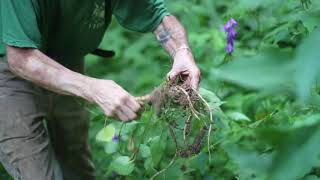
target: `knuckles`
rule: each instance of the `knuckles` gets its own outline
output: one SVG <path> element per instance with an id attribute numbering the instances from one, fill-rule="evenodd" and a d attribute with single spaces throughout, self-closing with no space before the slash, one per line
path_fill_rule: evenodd
<path id="1" fill-rule="evenodd" d="M 129 99 L 130 98 L 129 95 L 125 94 L 126 95 L 122 95 L 120 98 L 120 104 L 122 104 L 126 103 Z"/>

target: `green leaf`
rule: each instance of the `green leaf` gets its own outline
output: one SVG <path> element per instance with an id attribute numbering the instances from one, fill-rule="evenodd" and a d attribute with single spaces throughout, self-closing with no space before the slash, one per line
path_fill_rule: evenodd
<path id="1" fill-rule="evenodd" d="M 141 144 L 139 150 L 140 148 L 140 153 L 143 158 L 147 158 L 150 157 L 151 153 L 151 152 L 150 148 L 146 145 L 145 144 Z"/>
<path id="2" fill-rule="evenodd" d="M 100 142 L 107 142 L 111 141 L 113 136 L 115 135 L 116 131 L 115 127 L 114 126 L 110 124 L 111 125 L 109 125 L 105 127 L 101 130 L 100 130 L 96 136 L 96 140 Z"/>
<path id="3" fill-rule="evenodd" d="M 280 180 L 285 179 L 297 179 L 301 178 L 311 170 L 312 168 L 320 163 L 319 157 L 320 155 L 320 116 L 316 115 L 300 121 L 297 126 L 292 126 L 296 128 L 286 128 L 266 129 L 261 131 L 260 136 L 264 138 L 261 138 L 274 144 L 276 151 L 273 161 L 273 163 L 268 170 L 268 179 Z M 300 122 L 305 121 L 305 124 Z"/>
<path id="4" fill-rule="evenodd" d="M 151 157 L 147 159 L 144 161 L 144 167 L 147 173 L 154 174 L 156 171 L 155 172 L 153 162 Z"/>
<path id="5" fill-rule="evenodd" d="M 167 136 L 165 135 L 160 136 L 162 137 L 158 136 L 154 137 L 151 142 L 150 151 L 151 149 L 151 155 L 154 167 L 155 166 L 157 166 L 161 159 L 164 153 L 164 152 L 166 145 Z"/>
<path id="6" fill-rule="evenodd" d="M 235 145 L 229 145 L 225 146 L 225 149 L 232 161 L 234 161 L 238 166 L 238 172 L 236 172 L 240 175 L 241 179 L 248 179 L 248 178 L 253 176 L 253 175 L 259 179 L 264 179 L 268 168 L 271 165 L 272 161 L 272 155 L 270 154 L 260 154 L 256 152 L 243 150 L 237 146 Z"/>
<path id="7" fill-rule="evenodd" d="M 135 166 L 134 165 L 133 161 L 130 161 L 130 158 L 126 156 L 121 156 L 119 157 L 118 157 L 111 162 L 110 168 L 111 172 L 112 170 L 117 172 L 119 174 L 125 176 L 130 175 L 133 171 Z"/>
<path id="8" fill-rule="evenodd" d="M 238 58 L 231 62 L 221 67 L 222 68 L 212 70 L 212 76 L 213 76 L 219 79 L 237 84 L 247 88 L 258 89 L 278 89 L 283 86 L 289 84 L 295 80 L 287 74 L 292 74 L 294 69 L 293 63 L 290 61 L 292 57 L 292 51 L 283 51 L 273 48 L 269 48 L 271 49 L 267 49 L 262 53 L 253 57 L 246 57 Z"/>
<path id="9" fill-rule="evenodd" d="M 296 66 L 297 68 L 296 73 L 297 89 L 298 95 L 303 99 L 301 100 L 306 100 L 310 95 L 310 89 L 315 82 L 317 77 L 319 76 L 320 68 L 320 54 L 317 49 L 318 45 L 320 41 L 320 31 L 318 30 L 309 36 L 299 48 L 297 52 L 297 56 L 296 58 L 297 62 Z"/>
<path id="10" fill-rule="evenodd" d="M 160 136 L 156 136 L 156 137 L 152 139 L 151 148 L 151 153 L 153 164 L 153 165 L 157 165 L 159 162 L 162 156 L 163 152 L 162 148 L 161 147 L 160 140 Z"/>
<path id="11" fill-rule="evenodd" d="M 118 142 L 110 141 L 106 143 L 104 147 L 104 149 L 105 153 L 110 154 L 117 152 L 119 145 L 119 143 Z"/>
<path id="12" fill-rule="evenodd" d="M 200 95 L 207 101 L 210 107 L 214 112 L 219 111 L 220 111 L 220 107 L 223 103 L 220 99 L 215 93 L 204 88 L 200 88 L 199 91 Z"/>

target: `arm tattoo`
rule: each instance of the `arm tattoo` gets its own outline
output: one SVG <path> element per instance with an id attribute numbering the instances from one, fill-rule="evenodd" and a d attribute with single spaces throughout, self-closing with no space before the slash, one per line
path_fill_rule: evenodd
<path id="1" fill-rule="evenodd" d="M 166 16 L 163 20 L 161 24 L 157 27 L 154 33 L 157 39 L 161 44 L 166 51 L 172 56 L 176 53 L 178 49 L 189 49 L 188 39 L 187 38 L 187 34 L 184 28 L 177 19 L 173 16 Z"/>
<path id="2" fill-rule="evenodd" d="M 172 34 L 170 29 L 162 28 L 161 28 L 157 34 L 157 38 L 158 40 L 161 44 L 165 44 L 172 38 Z"/>

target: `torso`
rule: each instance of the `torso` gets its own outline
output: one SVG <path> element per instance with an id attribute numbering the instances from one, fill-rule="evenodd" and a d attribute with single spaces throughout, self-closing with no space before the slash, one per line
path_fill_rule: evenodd
<path id="1" fill-rule="evenodd" d="M 101 41 L 110 22 L 112 14 L 110 5 L 108 0 L 38 0 L 40 4 L 39 13 L 40 17 L 39 22 L 40 29 L 43 39 L 43 51 L 47 52 L 50 55 L 57 57 L 63 61 L 72 61 L 72 58 L 79 58 L 91 52 L 97 48 Z"/>

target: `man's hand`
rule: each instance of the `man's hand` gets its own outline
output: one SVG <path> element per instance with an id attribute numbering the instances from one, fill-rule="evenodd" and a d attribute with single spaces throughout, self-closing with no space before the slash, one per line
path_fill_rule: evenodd
<path id="1" fill-rule="evenodd" d="M 178 20 L 173 16 L 167 16 L 163 18 L 163 19 L 160 25 L 155 29 L 154 33 L 156 37 L 163 47 L 170 55 L 173 60 L 173 65 L 172 69 L 168 74 L 168 80 L 175 80 L 179 76 L 188 82 L 191 87 L 197 90 L 199 85 L 200 75 L 200 71 L 195 62 L 189 46 L 188 41 L 187 34 L 184 28 Z"/>
<path id="2" fill-rule="evenodd" d="M 174 62 L 171 71 L 167 74 L 168 80 L 173 81 L 179 76 L 181 76 L 183 80 L 185 80 L 193 89 L 197 90 L 199 86 L 200 78 L 200 71 L 199 69 L 195 63 L 192 53 L 188 50 L 187 49 L 183 49 L 176 53 L 176 54 L 174 58 Z"/>
<path id="3" fill-rule="evenodd" d="M 90 79 L 93 80 L 89 83 L 91 87 L 88 93 L 90 97 L 91 101 L 99 105 L 103 110 L 106 115 L 124 121 L 128 121 L 137 118 L 137 113 L 141 108 L 137 101 L 127 92 L 117 84 L 113 81 L 109 80 Z"/>
<path id="4" fill-rule="evenodd" d="M 20 48 L 8 46 L 7 51 L 8 63 L 12 72 L 21 77 L 49 90 L 62 94 L 81 97 L 93 103 L 95 103 L 101 107 L 107 116 L 111 116 L 119 119 L 125 121 L 131 120 L 137 117 L 136 112 L 140 109 L 140 105 L 136 102 L 134 98 L 114 82 L 109 80 L 101 80 L 85 76 L 81 74 L 72 71 L 59 64 L 38 50 L 36 49 L 32 49 Z"/>

